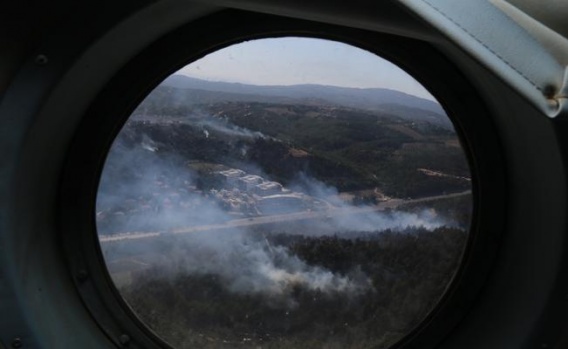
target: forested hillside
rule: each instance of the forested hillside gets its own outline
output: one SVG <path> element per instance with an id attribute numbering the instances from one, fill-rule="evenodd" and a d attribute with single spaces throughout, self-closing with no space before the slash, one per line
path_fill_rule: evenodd
<path id="1" fill-rule="evenodd" d="M 312 237 L 308 232 L 300 235 L 268 234 L 265 249 L 274 249 L 283 247 L 309 265 L 356 280 L 362 285 L 359 289 L 337 288 L 331 291 L 309 287 L 301 277 L 281 285 L 289 289 L 270 292 L 235 292 L 229 288 L 227 280 L 217 274 L 204 272 L 188 273 L 183 265 L 169 265 L 164 269 L 156 268 L 138 274 L 130 285 L 121 290 L 123 296 L 144 322 L 171 344 L 179 348 L 233 348 L 243 346 L 249 348 L 387 348 L 412 330 L 428 313 L 439 300 L 458 266 L 467 235 L 461 230 L 444 228 L 428 231 L 422 228 L 412 228 L 402 232 L 385 231 L 362 234 L 356 239 L 341 238 L 341 232 L 336 236 Z"/>

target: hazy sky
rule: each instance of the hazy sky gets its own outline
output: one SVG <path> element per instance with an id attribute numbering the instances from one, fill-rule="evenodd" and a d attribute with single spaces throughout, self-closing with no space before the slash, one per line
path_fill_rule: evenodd
<path id="1" fill-rule="evenodd" d="M 429 99 L 435 100 L 423 87 L 405 72 L 393 64 L 367 51 L 345 44 L 327 40 L 291 37 L 285 38 L 263 39 L 249 41 L 233 45 L 215 52 L 181 69 L 178 73 L 197 78 L 216 81 L 236 82 L 259 85 L 276 85 L 317 84 L 348 87 L 379 87 L 397 90 Z"/>

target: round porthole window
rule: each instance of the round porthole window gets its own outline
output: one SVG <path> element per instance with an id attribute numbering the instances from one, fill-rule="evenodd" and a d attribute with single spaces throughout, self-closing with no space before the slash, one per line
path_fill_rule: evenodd
<path id="1" fill-rule="evenodd" d="M 283 37 L 248 41 L 231 45 L 198 59 L 165 79 L 136 107 L 116 137 L 105 161 L 97 193 L 95 216 L 100 246 L 112 282 L 133 313 L 154 333 L 175 348 L 388 348 L 412 332 L 436 308 L 457 272 L 468 240 L 473 210 L 472 179 L 467 153 L 450 118 L 437 100 L 410 75 L 392 63 L 368 51 L 336 41 L 311 38 Z"/>

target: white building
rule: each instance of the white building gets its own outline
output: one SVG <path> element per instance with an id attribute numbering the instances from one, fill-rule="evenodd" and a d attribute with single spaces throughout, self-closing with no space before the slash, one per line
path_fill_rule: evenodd
<path id="1" fill-rule="evenodd" d="M 258 195 L 263 197 L 282 193 L 283 188 L 281 184 L 277 182 L 267 182 L 269 181 L 259 184 L 254 188 L 254 192 Z"/>
<path id="2" fill-rule="evenodd" d="M 262 183 L 263 183 L 264 179 L 261 177 L 257 175 L 248 175 L 241 177 L 237 180 L 239 185 L 242 190 L 250 191 L 258 185 Z"/>
<path id="3" fill-rule="evenodd" d="M 225 178 L 226 184 L 233 186 L 237 185 L 239 178 L 243 177 L 246 173 L 244 171 L 237 169 L 228 169 L 230 170 L 220 171 L 218 173 L 219 175 Z"/>
<path id="4" fill-rule="evenodd" d="M 257 206 L 260 211 L 264 214 L 280 214 L 285 213 L 296 212 L 304 210 L 306 205 L 303 194 L 297 193 L 290 193 L 288 194 L 282 194 L 270 195 L 262 198 L 257 202 Z"/>

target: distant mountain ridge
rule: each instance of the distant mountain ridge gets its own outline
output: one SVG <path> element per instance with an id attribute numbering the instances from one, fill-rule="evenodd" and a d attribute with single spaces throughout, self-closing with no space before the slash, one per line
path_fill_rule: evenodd
<path id="1" fill-rule="evenodd" d="M 417 120 L 421 119 L 447 128 L 452 126 L 444 110 L 438 103 L 399 91 L 380 88 L 352 88 L 309 84 L 285 86 L 265 86 L 223 82 L 217 82 L 198 79 L 176 74 L 165 79 L 160 86 L 178 89 L 199 91 L 199 95 L 208 101 L 218 99 L 214 94 L 220 94 L 224 96 L 230 96 L 230 100 L 252 101 L 265 102 L 273 98 L 276 102 L 289 103 L 299 101 L 303 104 L 310 102 L 315 103 L 321 103 L 368 110 L 390 112 L 404 119 Z"/>

